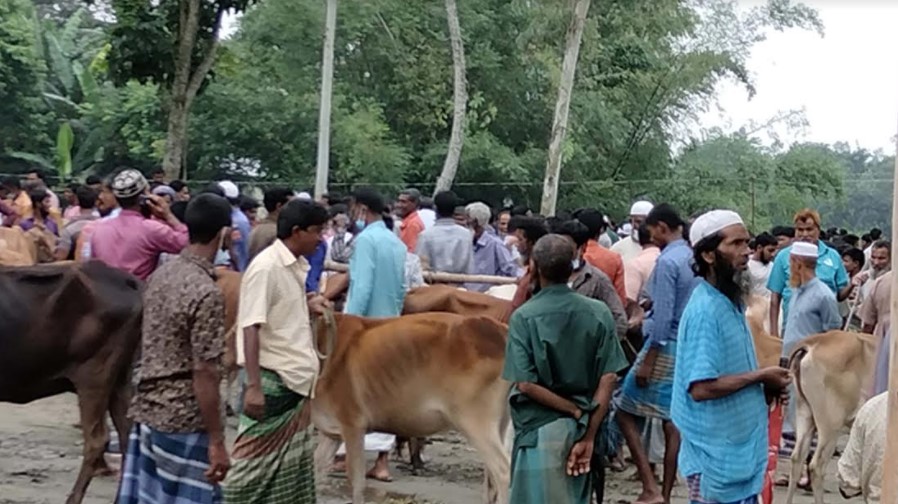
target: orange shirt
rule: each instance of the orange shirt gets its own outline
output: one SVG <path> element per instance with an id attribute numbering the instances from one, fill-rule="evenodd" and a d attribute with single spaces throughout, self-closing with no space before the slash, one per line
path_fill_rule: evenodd
<path id="1" fill-rule="evenodd" d="M 627 297 L 623 262 L 620 255 L 599 245 L 597 241 L 593 240 L 589 240 L 584 258 L 588 263 L 602 271 L 611 279 L 617 293 L 621 300 L 622 304 L 626 305 Z"/>
<path id="2" fill-rule="evenodd" d="M 413 211 L 401 220 L 399 236 L 402 242 L 406 245 L 408 252 L 413 254 L 416 253 L 416 249 L 419 235 L 425 228 L 424 224 L 417 211 Z"/>

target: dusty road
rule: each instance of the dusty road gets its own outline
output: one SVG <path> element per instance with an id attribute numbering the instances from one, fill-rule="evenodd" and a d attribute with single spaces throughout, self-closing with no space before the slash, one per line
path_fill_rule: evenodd
<path id="1" fill-rule="evenodd" d="M 81 443 L 80 431 L 72 426 L 77 422 L 76 397 L 69 394 L 38 401 L 25 406 L 0 404 L 0 504 L 58 504 L 63 502 L 73 482 L 80 463 Z M 438 438 L 426 451 L 430 460 L 423 476 L 412 476 L 402 463 L 394 464 L 393 470 L 396 481 L 389 484 L 372 484 L 367 497 L 370 502 L 467 504 L 479 502 L 482 482 L 482 470 L 475 453 L 457 436 L 448 435 Z M 631 503 L 638 494 L 637 484 L 627 480 L 630 469 L 623 475 L 610 473 L 606 491 L 606 503 Z M 89 488 L 85 504 L 107 504 L 113 502 L 117 482 L 112 478 L 96 478 Z M 331 476 L 324 488 L 320 489 L 321 504 L 347 503 L 348 489 L 345 479 Z M 826 501 L 832 503 L 843 502 L 858 504 L 863 500 L 844 501 L 838 493 L 834 474 L 836 463 L 835 458 L 829 465 Z M 799 491 L 796 504 L 811 504 L 812 497 Z M 677 504 L 685 502 L 683 486 L 676 488 Z M 777 489 L 777 502 L 784 503 L 784 491 Z M 783 462 L 779 468 L 788 467 L 788 462 Z"/>

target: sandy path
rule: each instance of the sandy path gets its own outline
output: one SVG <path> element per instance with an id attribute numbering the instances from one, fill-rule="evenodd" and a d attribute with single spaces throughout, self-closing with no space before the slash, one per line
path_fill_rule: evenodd
<path id="1" fill-rule="evenodd" d="M 80 462 L 81 444 L 80 431 L 72 426 L 78 421 L 75 395 L 68 394 L 35 402 L 26 406 L 0 404 L 0 504 L 63 503 L 76 475 Z M 476 455 L 458 436 L 450 434 L 436 438 L 425 451 L 429 460 L 423 476 L 412 476 L 404 463 L 395 463 L 393 469 L 395 482 L 388 484 L 372 483 L 366 495 L 370 502 L 467 504 L 479 502 L 482 488 L 482 471 Z M 637 485 L 621 475 L 609 473 L 605 502 L 630 503 L 638 493 Z M 111 478 L 95 478 L 89 489 L 84 504 L 107 504 L 114 501 L 116 481 Z M 348 486 L 344 478 L 331 477 L 320 491 L 319 503 L 328 504 L 346 503 L 348 499 Z M 837 491 L 835 472 L 836 464 L 834 459 L 829 465 L 826 502 L 843 502 Z M 800 492 L 796 499 L 796 504 L 811 504 L 812 497 Z M 675 491 L 677 504 L 686 503 L 681 485 Z M 778 489 L 776 502 L 784 502 L 784 492 Z M 856 499 L 846 502 L 856 504 L 863 501 Z M 788 461 L 779 465 L 788 468 Z"/>

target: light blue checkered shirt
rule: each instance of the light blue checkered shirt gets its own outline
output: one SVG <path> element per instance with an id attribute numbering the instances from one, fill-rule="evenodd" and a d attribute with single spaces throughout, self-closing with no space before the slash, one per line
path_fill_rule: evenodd
<path id="1" fill-rule="evenodd" d="M 689 384 L 752 371 L 758 367 L 753 341 L 746 323 L 744 312 L 713 286 L 703 280 L 694 290 L 680 321 L 670 416 L 683 436 L 678 463 L 683 476 L 701 475 L 700 489 L 703 500 L 714 502 L 735 502 L 760 493 L 766 468 L 768 438 L 767 407 L 762 385 L 752 385 L 723 398 L 698 402 L 689 395 Z"/>

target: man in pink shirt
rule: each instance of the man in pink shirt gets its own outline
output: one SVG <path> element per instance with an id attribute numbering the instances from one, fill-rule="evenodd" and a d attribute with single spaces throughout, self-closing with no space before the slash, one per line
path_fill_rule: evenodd
<path id="1" fill-rule="evenodd" d="M 188 229 L 171 212 L 167 203 L 163 198 L 147 194 L 148 182 L 138 170 L 126 169 L 115 175 L 111 185 L 112 191 L 121 208 L 119 217 L 98 223 L 90 238 L 91 254 L 93 258 L 101 260 L 109 265 L 129 272 L 142 280 L 146 280 L 158 265 L 160 253 L 177 254 L 188 245 Z M 155 219 L 146 216 L 142 208 L 142 203 Z"/>

